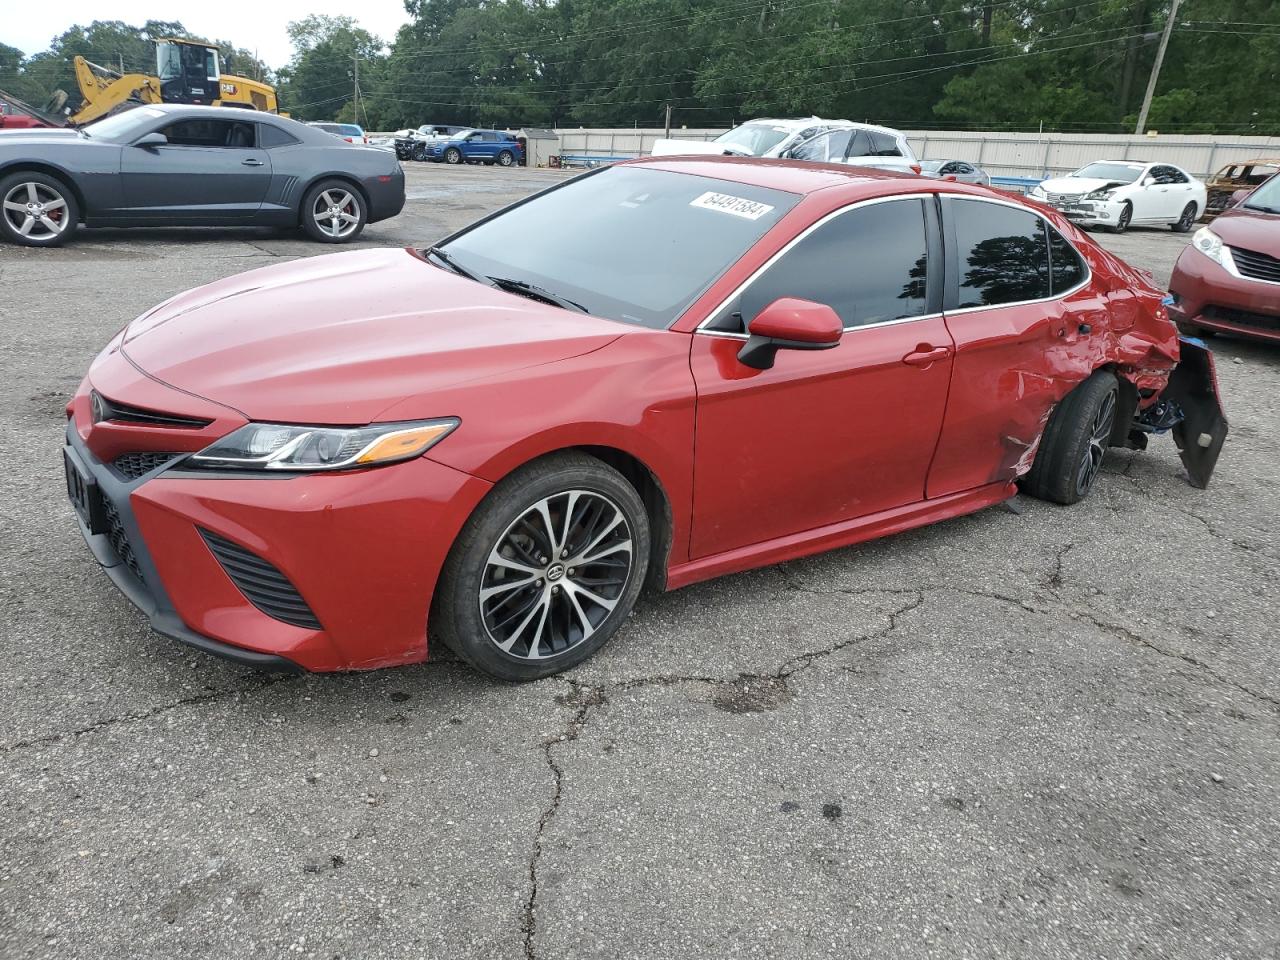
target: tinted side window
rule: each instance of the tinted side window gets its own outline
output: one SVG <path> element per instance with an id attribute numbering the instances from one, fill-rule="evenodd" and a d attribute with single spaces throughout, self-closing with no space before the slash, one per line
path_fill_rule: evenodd
<path id="1" fill-rule="evenodd" d="M 1052 294 L 1057 295 L 1068 290 L 1082 282 L 1086 275 L 1086 267 L 1079 254 L 1065 238 L 1052 227 L 1048 227 L 1050 251 Z"/>
<path id="2" fill-rule="evenodd" d="M 852 157 L 857 157 L 871 155 L 872 150 L 869 138 L 866 131 L 858 130 L 855 134 L 847 152 L 847 156 Z"/>
<path id="3" fill-rule="evenodd" d="M 851 135 L 849 130 L 838 130 L 824 134 L 802 143 L 793 150 L 793 158 L 818 162 L 837 162 L 842 159 L 848 146 Z"/>
<path id="4" fill-rule="evenodd" d="M 891 135 L 875 132 L 870 132 L 871 148 L 871 153 L 876 156 L 902 156 L 896 141 Z"/>
<path id="5" fill-rule="evenodd" d="M 831 305 L 848 327 L 923 315 L 926 311 L 927 252 L 923 201 L 911 199 L 871 204 L 834 217 L 801 240 L 744 291 L 736 308 L 746 322 L 779 297 L 795 297 Z"/>
<path id="6" fill-rule="evenodd" d="M 201 118 L 179 121 L 169 125 L 162 130 L 170 144 L 185 146 L 224 147 L 252 147 L 255 143 L 255 125 L 251 122 L 218 120 Z"/>
<path id="7" fill-rule="evenodd" d="M 958 263 L 958 289 L 957 308 L 988 306 L 1039 299 L 1050 296 L 1048 248 L 1044 221 L 1028 211 L 987 202 L 956 199 L 950 202 Z"/>
<path id="8" fill-rule="evenodd" d="M 268 149 L 299 143 L 298 139 L 291 134 L 273 125 L 264 123 L 259 125 L 259 141 L 261 146 Z"/>

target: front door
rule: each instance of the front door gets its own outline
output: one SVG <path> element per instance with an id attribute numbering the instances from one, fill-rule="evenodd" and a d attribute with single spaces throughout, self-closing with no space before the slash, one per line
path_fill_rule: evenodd
<path id="1" fill-rule="evenodd" d="M 259 211 L 271 181 L 271 165 L 268 152 L 256 144 L 256 124 L 247 120 L 231 120 L 200 117 L 176 121 L 158 129 L 169 141 L 159 146 L 125 146 L 122 153 L 121 168 L 126 216 L 135 219 L 174 223 L 213 224 L 249 219 Z"/>
<path id="2" fill-rule="evenodd" d="M 951 339 L 937 310 L 941 295 L 941 249 L 932 200 L 918 197 L 866 202 L 840 211 L 797 239 L 740 290 L 691 339 L 691 365 L 697 389 L 694 510 L 691 551 L 695 559 L 920 501 L 943 418 L 951 369 Z M 840 315 L 846 328 L 838 348 L 816 352 L 779 350 L 773 368 L 759 371 L 738 361 L 746 322 L 779 297 L 794 297 L 830 304 Z"/>

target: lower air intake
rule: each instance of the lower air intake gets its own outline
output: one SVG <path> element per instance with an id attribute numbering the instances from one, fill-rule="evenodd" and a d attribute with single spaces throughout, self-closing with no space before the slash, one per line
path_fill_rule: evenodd
<path id="1" fill-rule="evenodd" d="M 316 630 L 322 629 L 318 619 L 290 581 L 279 569 L 238 544 L 200 528 L 200 534 L 227 575 L 246 598 L 260 611 L 273 618 L 298 627 Z"/>

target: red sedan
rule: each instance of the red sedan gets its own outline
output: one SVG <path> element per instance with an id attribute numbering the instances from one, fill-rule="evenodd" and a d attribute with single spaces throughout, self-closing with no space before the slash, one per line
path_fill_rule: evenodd
<path id="1" fill-rule="evenodd" d="M 1177 260 L 1169 287 L 1173 296 L 1172 315 L 1183 331 L 1193 336 L 1224 332 L 1280 343 L 1280 176 L 1275 176 L 1215 218 L 1211 226 L 1200 228 Z"/>
<path id="2" fill-rule="evenodd" d="M 1145 446 L 1147 435 L 1172 429 L 1194 483 L 1205 485 L 1226 433 L 1207 352 L 1180 343 L 1150 280 L 1103 250 L 1055 213 L 980 187 L 805 162 L 664 158 L 591 171 L 485 218 L 429 250 L 368 250 L 265 268 L 181 294 L 133 321 L 102 350 L 67 410 L 67 487 L 91 550 L 160 633 L 242 662 L 319 671 L 372 668 L 425 660 L 430 634 L 491 675 L 523 681 L 564 669 L 591 655 L 616 631 L 645 587 L 668 589 L 970 513 L 1024 491 L 1066 505 L 1088 494 L 1109 445 Z"/>

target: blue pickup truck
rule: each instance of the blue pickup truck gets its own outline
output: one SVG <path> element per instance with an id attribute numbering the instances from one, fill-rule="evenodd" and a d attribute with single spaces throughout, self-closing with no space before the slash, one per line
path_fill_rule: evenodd
<path id="1" fill-rule="evenodd" d="M 427 143 L 426 155 L 429 160 L 454 164 L 466 162 L 480 162 L 508 167 L 523 162 L 524 153 L 523 144 L 511 133 L 493 130 L 465 129 L 448 138 Z"/>

